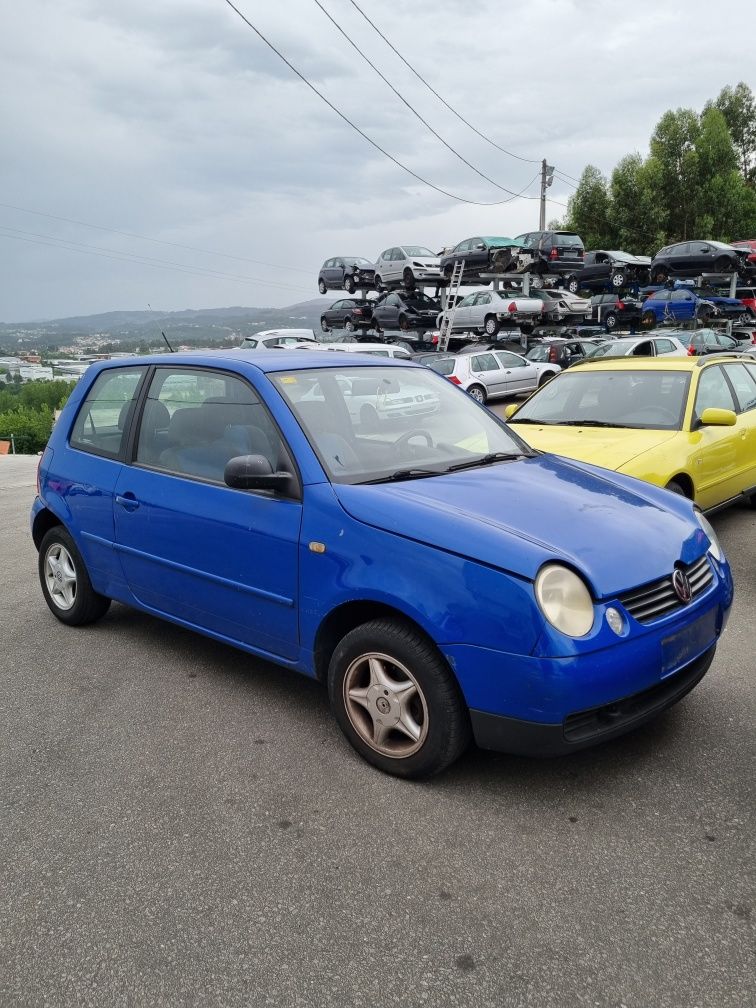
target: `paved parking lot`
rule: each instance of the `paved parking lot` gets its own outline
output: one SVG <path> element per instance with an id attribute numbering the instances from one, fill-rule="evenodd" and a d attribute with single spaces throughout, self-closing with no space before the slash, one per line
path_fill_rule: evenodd
<path id="1" fill-rule="evenodd" d="M 471 752 L 445 776 L 428 783 L 406 783 L 378 774 L 352 754 L 329 717 L 323 690 L 316 684 L 119 605 L 94 627 L 71 631 L 50 616 L 39 591 L 28 521 L 36 459 L 0 457 L 0 503 L 5 604 L 2 629 L 0 771 L 0 1006 L 202 1006 L 468 1006 L 560 1008 L 743 1008 L 755 998 L 754 792 L 756 643 L 756 510 L 732 509 L 713 520 L 734 565 L 737 593 L 730 624 L 711 671 L 692 695 L 657 721 L 605 747 L 548 762 Z"/>

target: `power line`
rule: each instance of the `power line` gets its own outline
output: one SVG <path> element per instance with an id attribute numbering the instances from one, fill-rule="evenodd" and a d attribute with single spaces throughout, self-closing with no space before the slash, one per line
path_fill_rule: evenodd
<path id="1" fill-rule="evenodd" d="M 423 184 L 452 199 L 465 204 L 483 206 L 498 206 L 511 202 L 512 197 L 504 200 L 486 202 L 467 199 L 436 185 L 417 173 L 393 156 L 368 135 L 339 109 L 320 91 L 290 62 L 230 0 L 223 0 L 254 33 L 290 68 L 293 73 L 345 122 L 373 147 L 405 172 Z"/>
<path id="2" fill-rule="evenodd" d="M 432 86 L 407 60 L 396 48 L 375 24 L 365 13 L 354 0 L 350 0 L 352 5 L 408 68 L 444 106 L 475 133 L 492 146 L 508 156 L 527 163 L 540 164 L 539 159 L 530 159 L 517 154 L 502 147 L 479 130 L 446 101 Z"/>
<path id="3" fill-rule="evenodd" d="M 443 138 L 434 128 L 414 107 L 388 79 L 332 16 L 319 0 L 312 0 L 316 5 L 362 58 L 384 82 L 417 119 L 453 154 L 480 177 L 498 189 L 511 195 L 512 199 L 523 196 L 532 183 L 517 193 L 510 189 L 501 185 L 477 168 Z M 522 198 L 538 199 L 537 195 Z"/>
<path id="4" fill-rule="evenodd" d="M 107 227 L 61 216 L 44 213 L 39 211 L 0 202 L 0 207 L 38 216 L 53 220 L 72 224 L 149 242 L 226 258 L 239 261 L 268 266 L 272 268 L 311 274 L 310 270 L 270 263 L 249 258 L 158 239 L 147 236 Z"/>
<path id="5" fill-rule="evenodd" d="M 175 263 L 111 249 L 105 249 L 47 235 L 40 235 L 35 233 L 0 225 L 0 237 L 100 257 L 122 262 L 128 262 L 155 268 L 166 269 L 191 275 L 214 279 L 230 280 L 234 282 L 255 283 L 281 290 L 291 290 L 299 292 L 311 293 L 306 289 L 264 280 L 260 278 L 228 274 L 187 264 Z"/>

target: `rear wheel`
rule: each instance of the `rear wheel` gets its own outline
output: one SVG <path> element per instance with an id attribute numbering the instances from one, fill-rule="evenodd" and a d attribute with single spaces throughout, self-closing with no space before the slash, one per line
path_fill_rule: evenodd
<path id="1" fill-rule="evenodd" d="M 699 305 L 696 309 L 696 318 L 701 321 L 704 322 L 708 321 L 711 317 L 712 311 L 710 307 L 706 305 Z"/>
<path id="2" fill-rule="evenodd" d="M 752 316 L 750 312 L 746 311 L 736 315 L 735 322 L 742 324 L 748 324 L 752 320 Z"/>
<path id="3" fill-rule="evenodd" d="M 410 626 L 394 619 L 377 619 L 356 628 L 346 635 L 334 651 L 328 670 L 329 697 L 336 720 L 353 748 L 366 760 L 384 772 L 407 778 L 427 777 L 443 770 L 458 758 L 468 745 L 471 736 L 469 719 L 459 687 L 451 671 L 433 644 Z"/>
<path id="4" fill-rule="evenodd" d="M 347 332 L 353 333 L 356 327 L 354 323 L 351 319 L 347 319 L 345 323 L 345 328 Z"/>
<path id="5" fill-rule="evenodd" d="M 408 290 L 414 289 L 415 285 L 415 278 L 413 273 L 410 268 L 405 268 L 403 275 L 403 283 L 404 287 Z"/>
<path id="6" fill-rule="evenodd" d="M 494 315 L 490 315 L 485 318 L 484 325 L 484 333 L 490 337 L 496 336 L 500 327 L 497 319 Z"/>
<path id="7" fill-rule="evenodd" d="M 569 277 L 566 283 L 566 288 L 569 292 L 573 294 L 577 294 L 579 287 L 579 283 L 576 277 L 572 276 L 573 277 Z"/>
<path id="8" fill-rule="evenodd" d="M 544 287 L 544 283 L 543 279 L 541 275 L 537 273 L 532 273 L 530 279 L 530 287 L 533 289 L 541 289 Z"/>
<path id="9" fill-rule="evenodd" d="M 549 382 L 555 376 L 556 372 L 546 372 L 539 377 L 538 384 L 539 388 L 543 386 Z"/>
<path id="10" fill-rule="evenodd" d="M 613 312 L 608 312 L 604 317 L 604 324 L 607 331 L 610 332 L 616 328 L 617 324 L 617 315 Z"/>
<path id="11" fill-rule="evenodd" d="M 688 496 L 685 489 L 679 482 L 675 480 L 670 480 L 666 486 L 666 489 L 674 493 L 687 498 Z"/>
<path id="12" fill-rule="evenodd" d="M 403 331 L 408 331 L 410 327 L 408 320 L 406 315 L 400 313 L 398 320 L 399 329 Z"/>
<path id="13" fill-rule="evenodd" d="M 318 284 L 318 288 L 321 295 L 325 295 L 327 292 L 327 287 L 325 283 L 322 279 L 319 279 Z"/>
<path id="14" fill-rule="evenodd" d="M 80 626 L 99 620 L 110 608 L 111 600 L 94 591 L 84 562 L 70 534 L 61 526 L 55 526 L 46 533 L 40 545 L 38 562 L 39 576 L 44 597 L 52 613 L 63 623 L 73 626 Z"/>
<path id="15" fill-rule="evenodd" d="M 624 286 L 626 281 L 626 277 L 624 271 L 620 270 L 617 270 L 612 273 L 611 282 L 612 286 L 616 289 L 620 289 Z"/>
<path id="16" fill-rule="evenodd" d="M 322 332 L 327 333 L 330 331 L 329 327 L 324 317 L 321 317 L 320 324 Z"/>
<path id="17" fill-rule="evenodd" d="M 467 391 L 470 396 L 478 402 L 485 405 L 486 399 L 486 393 L 484 388 L 479 385 L 472 385 Z"/>
<path id="18" fill-rule="evenodd" d="M 642 313 L 641 322 L 642 320 L 642 326 L 647 329 L 653 328 L 656 323 L 656 317 L 654 312 L 650 311 L 646 311 Z"/>
<path id="19" fill-rule="evenodd" d="M 653 285 L 662 284 L 666 282 L 669 275 L 666 269 L 657 267 L 650 276 L 650 280 Z"/>

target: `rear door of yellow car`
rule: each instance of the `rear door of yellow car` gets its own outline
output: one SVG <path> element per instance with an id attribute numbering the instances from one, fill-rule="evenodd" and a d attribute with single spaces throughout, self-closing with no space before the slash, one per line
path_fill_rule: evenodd
<path id="1" fill-rule="evenodd" d="M 739 454 L 740 490 L 747 490 L 756 486 L 756 362 L 744 362 L 725 363 L 723 368 L 732 388 L 738 409 L 738 425 L 741 436 L 741 450 Z"/>
<path id="2" fill-rule="evenodd" d="M 690 428 L 692 474 L 695 484 L 695 501 L 701 508 L 708 509 L 734 497 L 744 489 L 744 470 L 747 466 L 747 438 L 748 418 L 738 414 L 735 426 L 700 426 L 699 420 L 706 408 L 724 409 L 739 413 L 732 388 L 720 364 L 707 364 L 700 369 L 695 389 Z"/>

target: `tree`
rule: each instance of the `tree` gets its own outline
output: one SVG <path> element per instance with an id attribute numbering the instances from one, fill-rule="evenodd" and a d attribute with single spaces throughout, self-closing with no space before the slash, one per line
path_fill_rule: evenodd
<path id="1" fill-rule="evenodd" d="M 700 129 L 699 119 L 693 109 L 668 110 L 659 121 L 650 140 L 650 154 L 646 164 L 649 182 L 657 189 L 660 208 L 664 216 L 661 222 L 667 235 L 679 240 L 691 237 L 695 219 L 698 176 L 696 145 Z"/>
<path id="2" fill-rule="evenodd" d="M 610 213 L 617 241 L 617 247 L 637 255 L 652 255 L 666 242 L 666 234 L 660 224 L 665 215 L 649 171 L 639 153 L 628 155 L 620 161 L 612 173 L 610 184 Z"/>
<path id="3" fill-rule="evenodd" d="M 588 164 L 583 172 L 576 190 L 569 200 L 566 217 L 560 229 L 574 231 L 581 236 L 587 248 L 611 248 L 614 244 L 614 231 L 610 217 L 610 200 L 607 181 L 598 168 Z"/>
<path id="4" fill-rule="evenodd" d="M 741 81 L 735 88 L 728 86 L 722 89 L 714 103 L 706 103 L 705 112 L 713 107 L 719 110 L 723 115 L 730 133 L 738 157 L 740 173 L 745 180 L 756 184 L 756 101 L 750 87 Z"/>
<path id="5" fill-rule="evenodd" d="M 752 195 L 738 169 L 738 160 L 725 117 L 717 107 L 708 107 L 701 116 L 699 133 L 696 143 L 696 151 L 698 170 L 698 191 L 696 204 L 695 235 L 726 241 L 735 241 L 749 216 L 748 205 Z"/>

